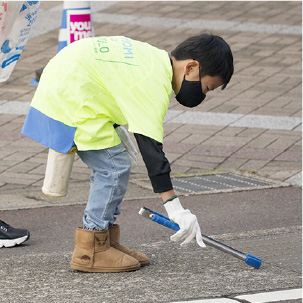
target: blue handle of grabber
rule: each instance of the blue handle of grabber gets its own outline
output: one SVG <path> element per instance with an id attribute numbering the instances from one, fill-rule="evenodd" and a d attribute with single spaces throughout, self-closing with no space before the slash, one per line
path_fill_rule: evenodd
<path id="1" fill-rule="evenodd" d="M 203 241 L 207 244 L 219 249 L 232 255 L 240 259 L 245 261 L 246 264 L 257 269 L 260 268 L 262 261 L 261 259 L 254 256 L 250 254 L 246 254 L 238 251 L 228 246 L 217 241 L 206 236 L 202 235 Z M 177 231 L 180 229 L 179 225 L 173 222 L 167 217 L 159 213 L 153 211 L 153 214 L 152 221 L 167 227 L 173 230 Z"/>
<path id="2" fill-rule="evenodd" d="M 157 223 L 165 226 L 171 229 L 176 231 L 180 230 L 180 229 L 179 225 L 171 221 L 170 220 L 170 219 L 164 216 L 163 215 L 159 216 L 159 213 L 153 212 L 154 214 L 152 221 L 157 222 Z"/>

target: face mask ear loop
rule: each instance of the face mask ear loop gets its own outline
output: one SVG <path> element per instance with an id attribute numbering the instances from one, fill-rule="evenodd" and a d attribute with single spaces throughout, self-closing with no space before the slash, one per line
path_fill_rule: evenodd
<path id="1" fill-rule="evenodd" d="M 201 88 L 203 89 L 201 80 L 202 78 L 202 70 L 199 65 L 199 80 L 201 84 Z M 203 92 L 203 90 L 201 91 Z M 203 94 L 204 94 L 205 93 L 203 93 Z"/>
<path id="2" fill-rule="evenodd" d="M 202 75 L 202 70 L 199 65 L 199 80 L 201 83 Z"/>
<path id="3" fill-rule="evenodd" d="M 198 60 L 194 59 L 192 60 L 197 61 L 199 62 L 199 81 L 201 81 L 202 75 L 202 71 L 200 63 Z"/>

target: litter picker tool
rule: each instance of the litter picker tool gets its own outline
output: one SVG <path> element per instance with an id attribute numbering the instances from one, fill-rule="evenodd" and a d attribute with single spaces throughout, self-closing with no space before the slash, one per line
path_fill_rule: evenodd
<path id="1" fill-rule="evenodd" d="M 202 236 L 204 243 L 231 255 L 241 260 L 245 261 L 246 264 L 252 267 L 257 269 L 261 267 L 262 260 L 250 254 L 241 252 L 231 247 L 217 241 L 209 237 L 202 234 Z M 169 228 L 176 231 L 180 229 L 179 225 L 173 222 L 167 217 L 160 213 L 151 210 L 145 207 L 142 207 L 139 212 L 140 215 Z"/>

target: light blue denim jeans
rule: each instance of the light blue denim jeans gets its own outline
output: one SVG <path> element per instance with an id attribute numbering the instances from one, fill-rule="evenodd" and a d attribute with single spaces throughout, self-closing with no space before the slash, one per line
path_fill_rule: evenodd
<path id="1" fill-rule="evenodd" d="M 106 149 L 86 151 L 78 151 L 78 154 L 82 161 L 92 169 L 92 173 L 90 177 L 91 184 L 88 202 L 84 212 L 83 221 L 83 228 L 91 230 L 104 230 L 108 229 L 108 226 L 114 224 L 116 219 L 115 215 L 120 214 L 120 204 L 126 192 L 129 180 L 131 165 L 130 157 L 127 151 L 122 144 Z"/>

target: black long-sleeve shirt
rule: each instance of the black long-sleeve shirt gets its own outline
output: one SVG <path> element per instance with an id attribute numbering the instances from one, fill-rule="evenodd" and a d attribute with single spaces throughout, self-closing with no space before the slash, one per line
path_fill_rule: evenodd
<path id="1" fill-rule="evenodd" d="M 171 190 L 173 188 L 170 176 L 171 171 L 169 162 L 166 157 L 163 151 L 163 144 L 155 140 L 140 134 L 134 134 L 135 137 L 144 162 L 145 163 L 152 186 L 155 193 L 159 193 Z"/>

